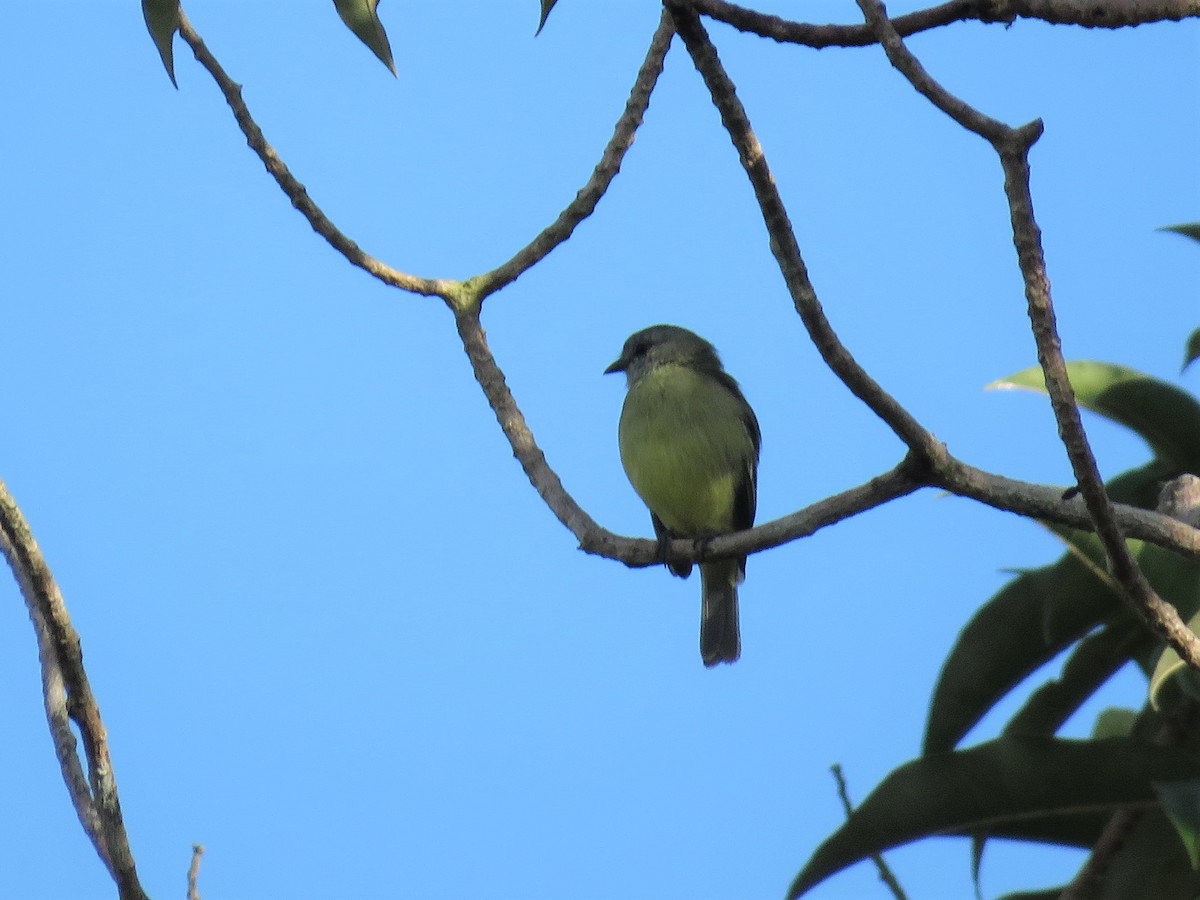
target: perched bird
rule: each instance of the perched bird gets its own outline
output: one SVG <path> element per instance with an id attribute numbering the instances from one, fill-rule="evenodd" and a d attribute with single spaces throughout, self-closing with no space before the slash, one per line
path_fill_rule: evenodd
<path id="1" fill-rule="evenodd" d="M 661 543 L 677 537 L 701 540 L 751 527 L 755 516 L 757 469 L 761 439 L 757 418 L 734 379 L 724 371 L 714 346 L 692 332 L 673 325 L 656 325 L 633 334 L 625 343 L 620 356 L 604 373 L 626 372 L 628 389 L 619 424 L 620 456 L 629 480 L 649 509 L 656 535 Z M 701 563 L 702 597 L 700 648 L 705 667 L 737 660 L 740 654 L 737 585 L 744 579 L 745 557 Z M 692 563 L 667 561 L 670 570 L 681 578 L 689 576 Z"/>

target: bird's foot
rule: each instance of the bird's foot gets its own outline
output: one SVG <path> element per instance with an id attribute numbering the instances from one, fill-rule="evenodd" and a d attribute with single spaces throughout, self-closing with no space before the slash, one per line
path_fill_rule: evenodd
<path id="1" fill-rule="evenodd" d="M 690 558 L 678 556 L 672 552 L 672 544 L 673 538 L 669 535 L 663 534 L 658 537 L 658 551 L 660 559 L 673 574 L 681 578 L 687 578 L 691 573 L 693 564 Z"/>

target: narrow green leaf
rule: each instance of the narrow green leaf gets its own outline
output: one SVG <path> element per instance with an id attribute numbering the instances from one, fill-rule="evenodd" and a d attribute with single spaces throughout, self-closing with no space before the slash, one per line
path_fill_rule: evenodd
<path id="1" fill-rule="evenodd" d="M 1056 888 L 1026 892 L 1020 892 L 1007 894 L 997 900 L 1057 900 L 1066 888 L 1064 885 Z"/>
<path id="2" fill-rule="evenodd" d="M 159 53 L 163 64 L 173 85 L 178 89 L 173 66 L 173 38 L 180 25 L 181 19 L 180 0 L 142 0 L 142 6 L 145 23 Z"/>
<path id="3" fill-rule="evenodd" d="M 557 3 L 557 0 L 541 0 L 541 14 L 539 24 L 535 36 L 541 32 L 546 22 L 551 11 Z"/>
<path id="4" fill-rule="evenodd" d="M 1028 836 L 1038 821 L 1086 810 L 1095 815 L 1127 806 L 1148 807 L 1157 802 L 1150 783 L 1200 778 L 1200 760 L 1188 751 L 1119 738 L 1097 741 L 1071 741 L 1058 739 L 1005 737 L 967 750 L 931 755 L 909 762 L 892 773 L 816 851 L 790 887 L 788 899 L 793 900 L 837 872 L 876 853 L 922 838 L 938 835 Z"/>
<path id="5" fill-rule="evenodd" d="M 1101 559 L 1094 537 L 1085 533 L 1063 531 L 1060 536 L 1074 543 L 1078 552 L 1066 555 L 1055 564 L 1023 573 L 982 606 L 962 632 L 944 664 L 930 706 L 924 742 L 925 753 L 951 750 L 998 700 L 1044 663 L 1106 621 L 1133 619 L 1106 580 L 1101 578 L 1090 560 Z M 1147 465 L 1121 474 L 1107 484 L 1109 496 L 1116 502 L 1151 508 L 1156 504 L 1160 481 L 1174 474 L 1172 468 L 1154 460 Z"/>
<path id="6" fill-rule="evenodd" d="M 378 0 L 334 0 L 335 7 L 339 15 L 348 28 L 380 59 L 393 75 L 397 76 L 389 40 L 377 13 Z"/>
<path id="7" fill-rule="evenodd" d="M 1097 623 L 1119 611 L 1120 600 L 1107 585 L 1097 580 L 1091 570 L 1073 556 L 1065 556 L 1056 564 L 1022 574 L 986 603 L 965 626 L 940 673 L 930 706 L 923 751 L 929 753 L 952 749 L 997 701 L 1039 667 L 1091 630 Z"/>
<path id="8" fill-rule="evenodd" d="M 1177 233 L 1191 238 L 1200 242 L 1200 223 L 1187 223 L 1176 225 L 1162 227 L 1156 230 Z"/>
<path id="9" fill-rule="evenodd" d="M 1193 778 L 1180 781 L 1158 782 L 1152 784 L 1165 813 L 1181 839 L 1193 870 L 1200 869 L 1200 779 Z"/>
<path id="10" fill-rule="evenodd" d="M 1066 365 L 1079 404 L 1133 430 L 1146 440 L 1158 458 L 1171 463 L 1182 471 L 1200 471 L 1200 405 L 1190 393 L 1126 367 L 1091 361 L 1073 361 Z M 992 383 L 989 388 L 1021 388 L 1045 392 L 1044 377 L 1041 367 L 1033 367 Z"/>
<path id="11" fill-rule="evenodd" d="M 1182 660 L 1174 649 L 1168 646 L 1162 652 L 1150 677 L 1149 692 L 1149 700 L 1155 710 L 1162 710 L 1165 698 L 1164 690 L 1169 684 L 1182 689 L 1187 695 L 1200 698 L 1200 673 L 1195 672 Z M 1192 633 L 1200 634 L 1200 611 L 1189 617 L 1187 624 Z"/>
<path id="12" fill-rule="evenodd" d="M 1050 736 L 1056 733 L 1069 718 L 1141 648 L 1154 646 L 1158 639 L 1138 621 L 1127 619 L 1107 626 L 1081 640 L 1064 663 L 1061 675 L 1042 684 L 1029 698 L 1004 729 L 1004 734 Z"/>
<path id="13" fill-rule="evenodd" d="M 1194 360 L 1200 357 L 1200 328 L 1192 332 L 1187 341 L 1185 349 L 1185 357 L 1181 372 L 1186 370 Z"/>
<path id="14" fill-rule="evenodd" d="M 976 900 L 984 900 L 981 878 L 983 857 L 987 841 L 985 836 L 973 835 L 971 841 L 971 874 Z"/>

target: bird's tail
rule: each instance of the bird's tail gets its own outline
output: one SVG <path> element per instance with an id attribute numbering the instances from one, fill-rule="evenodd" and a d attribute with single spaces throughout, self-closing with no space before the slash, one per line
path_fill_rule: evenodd
<path id="1" fill-rule="evenodd" d="M 704 666 L 711 667 L 721 662 L 732 663 L 740 657 L 740 639 L 737 586 L 741 573 L 739 560 L 722 560 L 701 565 L 702 595 L 702 607 L 700 637 L 700 648 Z"/>

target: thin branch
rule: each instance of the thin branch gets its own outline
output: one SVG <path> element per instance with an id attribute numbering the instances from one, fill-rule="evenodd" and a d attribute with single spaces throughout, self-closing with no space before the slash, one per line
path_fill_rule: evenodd
<path id="1" fill-rule="evenodd" d="M 983 471 L 949 457 L 945 465 L 930 475 L 929 485 L 947 490 L 956 495 L 972 499 L 1002 511 L 1095 532 L 1095 525 L 1083 499 L 1076 495 L 1065 500 L 1063 487 L 1034 484 Z M 1128 537 L 1140 539 L 1179 553 L 1191 559 L 1200 561 L 1200 530 L 1165 515 L 1131 506 L 1119 504 L 1114 506 L 1114 512 L 1121 529 Z"/>
<path id="2" fill-rule="evenodd" d="M 583 550 L 639 566 L 657 563 L 657 545 L 652 541 L 624 538 L 598 526 L 568 494 L 538 448 L 490 352 L 478 319 L 479 300 L 515 279 L 560 244 L 593 209 L 614 178 L 646 110 L 672 36 L 672 28 L 684 0 L 674 0 L 664 12 L 623 113 L 591 178 L 557 220 L 507 263 L 464 284 L 447 280 L 420 279 L 394 270 L 364 253 L 328 220 L 268 144 L 242 101 L 240 87 L 227 75 L 185 18 L 180 33 L 220 87 L 252 149 L 314 229 L 351 262 L 391 285 L 417 293 L 444 297 L 455 310 L 460 334 L 477 377 L 527 475 L 558 518 L 576 535 Z M 761 204 L 775 254 L 799 312 L 822 356 L 848 387 L 883 419 L 924 463 L 916 467 L 911 463 L 872 482 L 746 532 L 715 538 L 703 551 L 709 557 L 732 556 L 780 545 L 930 483 L 1001 509 L 1090 529 L 1084 508 L 1062 500 L 1059 488 L 1014 481 L 977 470 L 954 459 L 919 423 L 862 370 L 841 343 L 825 317 L 807 275 L 788 218 L 759 145 L 730 82 L 698 20 L 692 15 L 690 49 L 713 94 Z M 1145 511 L 1123 507 L 1118 514 L 1129 534 L 1200 559 L 1200 533 Z M 918 17 L 941 17 L 971 5 L 957 2 L 896 20 L 906 28 L 931 27 Z M 716 0 L 694 0 L 688 5 L 714 15 L 740 9 Z M 685 558 L 697 554 L 691 542 L 677 541 L 671 551 Z"/>
<path id="3" fill-rule="evenodd" d="M 115 872 L 105 843 L 101 821 L 95 806 L 79 752 L 75 735 L 71 728 L 65 679 L 55 651 L 55 641 L 50 628 L 40 609 L 29 602 L 26 583 L 21 583 L 21 592 L 27 596 L 27 607 L 37 640 L 42 684 L 44 709 L 62 774 L 78 818 L 81 824 L 109 873 L 115 878 Z M 0 547 L 8 558 L 12 543 L 0 533 Z"/>
<path id="4" fill-rule="evenodd" d="M 892 23 L 902 37 L 964 21 L 1010 24 L 1020 17 L 1054 24 L 1076 25 L 1091 28 L 1116 28 L 1165 21 L 1175 21 L 1200 16 L 1200 0 L 1032 0 L 952 0 L 946 3 L 898 17 Z M 878 41 L 870 27 L 859 24 L 808 24 L 762 13 L 722 0 L 687 0 L 687 4 L 697 13 L 723 22 L 743 32 L 751 33 L 783 43 L 792 43 L 819 49 L 830 47 L 862 47 L 874 44 Z"/>
<path id="5" fill-rule="evenodd" d="M 671 555 L 689 559 L 734 558 L 780 546 L 924 488 L 935 487 L 1023 517 L 1095 532 L 1095 524 L 1082 497 L 1065 498 L 1062 486 L 1032 484 L 974 468 L 948 455 L 938 470 L 930 469 L 915 455 L 910 455 L 900 465 L 860 486 L 845 490 L 780 518 L 741 532 L 718 536 L 704 545 L 699 555 L 693 541 L 677 540 L 671 546 Z M 1200 530 L 1161 513 L 1117 503 L 1113 514 L 1124 534 L 1181 554 L 1200 562 Z M 596 533 L 577 533 L 584 551 L 621 561 L 634 568 L 662 562 L 656 554 L 659 545 L 655 541 L 620 537 L 600 528 Z"/>
<path id="6" fill-rule="evenodd" d="M 204 846 L 196 843 L 193 847 L 193 852 L 187 875 L 187 900 L 201 900 L 201 896 L 198 888 L 198 881 L 201 858 L 205 852 Z"/>
<path id="7" fill-rule="evenodd" d="M 1010 14 L 1016 17 L 1039 20 L 1052 24 L 1071 24 L 1091 28 L 1111 29 L 1167 21 L 1179 21 L 1200 16 L 1200 3 L 1195 0 L 1098 0 L 1017 0 L 1008 6 Z"/>
<path id="8" fill-rule="evenodd" d="M 907 896 L 895 875 L 887 864 L 882 854 L 875 853 L 870 856 L 877 869 L 881 881 L 886 885 L 897 900 L 907 900 Z M 840 764 L 835 764 L 830 768 L 836 783 L 839 798 L 842 804 L 847 820 L 851 817 L 854 811 L 849 795 L 844 773 Z"/>
<path id="9" fill-rule="evenodd" d="M 876 44 L 875 35 L 865 25 L 817 24 L 803 23 L 763 13 L 722 0 L 681 0 L 696 13 L 725 23 L 741 31 L 755 34 L 782 43 L 798 44 L 817 49 L 832 47 L 861 47 Z M 895 22 L 897 28 L 904 36 L 962 21 L 982 18 L 985 7 L 996 6 L 973 0 L 952 0 L 941 5 L 900 17 Z"/>
<path id="10" fill-rule="evenodd" d="M 614 132 L 589 180 L 557 219 L 507 262 L 492 271 L 468 280 L 467 284 L 476 291 L 480 301 L 513 281 L 569 238 L 577 226 L 592 213 L 614 179 L 642 121 L 663 66 L 674 32 L 670 15 L 664 10 L 623 112 L 615 127 Z"/>
<path id="11" fill-rule="evenodd" d="M 37 638 L 42 674 L 44 707 L 63 777 L 82 826 L 117 885 L 121 900 L 145 900 L 125 831 L 104 726 L 83 666 L 80 640 L 71 623 L 62 595 L 26 522 L 5 484 L 0 480 L 0 551 L 5 557 L 23 594 Z M 77 724 L 84 743 L 88 777 L 84 773 L 69 719 Z"/>
<path id="12" fill-rule="evenodd" d="M 456 310 L 457 329 L 475 376 L 517 458 L 536 490 L 557 517 L 571 532 L 580 537 L 602 530 L 565 489 L 557 475 L 549 466 L 510 390 L 503 374 L 490 350 L 477 310 Z"/>
<path id="13" fill-rule="evenodd" d="M 613 181 L 641 123 L 660 74 L 674 32 L 669 16 L 664 12 L 624 110 L 592 176 L 556 220 L 506 263 L 465 283 L 444 279 L 427 279 L 400 272 L 366 253 L 325 215 L 267 141 L 242 98 L 241 87 L 229 77 L 182 12 L 179 34 L 190 46 L 198 62 L 209 72 L 222 92 L 250 146 L 294 206 L 308 220 L 312 228 L 351 264 L 359 267 L 388 285 L 422 295 L 443 297 L 454 309 L 476 309 L 487 296 L 505 287 L 567 240 L 583 220 L 590 216 Z"/>
<path id="14" fill-rule="evenodd" d="M 1175 609 L 1155 593 L 1138 566 L 1114 518 L 1113 506 L 1107 495 L 1081 419 L 1063 356 L 1031 193 L 1028 152 L 1043 130 L 1039 120 L 1015 130 L 973 109 L 937 84 L 905 47 L 879 0 L 857 0 L 866 20 L 879 39 L 892 65 L 921 93 L 956 122 L 988 140 L 999 155 L 1004 174 L 1013 235 L 1025 287 L 1027 308 L 1051 404 L 1075 478 L 1110 564 L 1110 569 L 1133 609 L 1195 669 L 1200 670 L 1200 639 L 1188 629 Z"/>
<path id="15" fill-rule="evenodd" d="M 881 387 L 857 362 L 841 342 L 826 317 L 809 278 L 790 221 L 759 141 L 752 130 L 744 108 L 698 16 L 689 8 L 668 0 L 666 4 L 674 16 L 676 27 L 706 84 L 748 176 L 759 204 L 770 239 L 770 245 L 798 313 L 821 357 L 850 390 L 884 421 L 913 452 L 935 464 L 945 458 L 945 448 L 902 406 Z"/>
<path id="16" fill-rule="evenodd" d="M 362 269 L 388 285 L 420 295 L 441 297 L 452 304 L 461 286 L 455 281 L 423 278 L 398 271 L 365 252 L 352 240 L 339 230 L 308 195 L 304 185 L 297 180 L 264 136 L 241 97 L 241 86 L 232 80 L 209 50 L 181 9 L 179 34 L 192 50 L 196 59 L 211 75 L 220 89 L 249 145 L 295 207 L 308 221 L 313 229 L 350 263 Z"/>
<path id="17" fill-rule="evenodd" d="M 1011 139 L 1016 133 L 1003 123 L 987 116 L 951 94 L 932 78 L 917 59 L 905 47 L 893 23 L 889 21 L 883 4 L 874 0 L 857 0 L 870 29 L 876 34 L 891 64 L 906 77 L 912 86 L 936 107 L 963 127 L 984 138 L 995 146 Z M 1040 133 L 1040 126 L 1026 126 L 1037 132 L 1029 137 L 1028 144 L 1032 145 Z"/>

